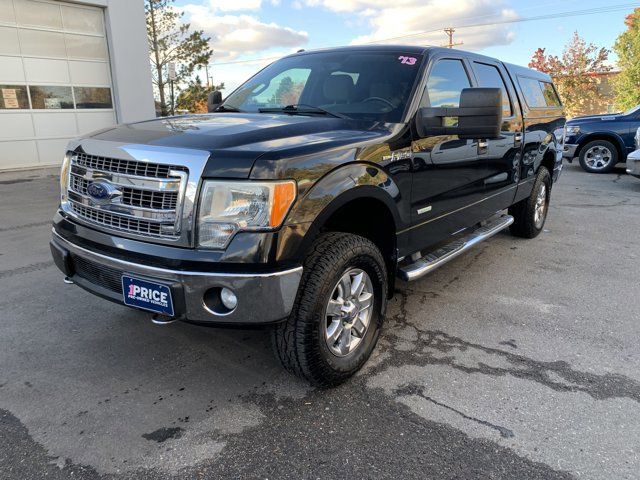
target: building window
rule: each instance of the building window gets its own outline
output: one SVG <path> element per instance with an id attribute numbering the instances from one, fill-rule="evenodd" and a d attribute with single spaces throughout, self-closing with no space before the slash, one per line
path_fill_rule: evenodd
<path id="1" fill-rule="evenodd" d="M 31 99 L 33 109 L 73 109 L 74 107 L 71 87 L 57 86 L 30 86 L 29 88 Z"/>
<path id="2" fill-rule="evenodd" d="M 111 93 L 111 89 L 106 87 L 74 87 L 74 91 L 76 102 L 76 108 L 81 109 L 109 109 L 113 108 Z"/>
<path id="3" fill-rule="evenodd" d="M 17 109 L 30 109 L 27 91 L 27 87 L 24 85 L 0 85 L 0 109 L 6 110 Z"/>

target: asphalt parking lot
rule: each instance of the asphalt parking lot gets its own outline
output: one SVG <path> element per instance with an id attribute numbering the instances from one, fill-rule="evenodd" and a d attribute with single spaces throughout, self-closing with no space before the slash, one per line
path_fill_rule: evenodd
<path id="1" fill-rule="evenodd" d="M 57 178 L 30 174 L 0 176 L 0 476 L 4 479 L 245 478 L 387 478 L 638 479 L 640 465 L 640 181 L 626 175 L 622 167 L 609 175 L 590 175 L 568 164 L 552 195 L 552 205 L 545 232 L 534 241 L 520 240 L 503 233 L 415 284 L 399 284 L 377 352 L 361 373 L 346 385 L 329 391 L 315 390 L 283 372 L 272 355 L 268 337 L 263 330 L 208 329 L 180 323 L 155 327 L 146 315 L 99 299 L 74 286 L 67 286 L 49 257 L 49 224 L 58 196 Z"/>

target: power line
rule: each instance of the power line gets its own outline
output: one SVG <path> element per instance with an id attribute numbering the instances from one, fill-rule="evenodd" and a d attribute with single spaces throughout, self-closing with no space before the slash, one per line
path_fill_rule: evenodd
<path id="1" fill-rule="evenodd" d="M 526 17 L 515 19 L 499 20 L 492 22 L 487 22 L 456 26 L 457 29 L 482 27 L 485 26 L 520 23 L 549 19 L 564 18 L 575 16 L 581 16 L 627 10 L 629 8 L 640 6 L 637 2 L 633 4 L 622 4 L 605 7 L 601 7 L 590 9 L 562 12 L 531 17 Z M 400 36 L 371 41 L 366 43 L 372 44 L 423 35 L 433 33 L 440 32 L 442 29 L 433 29 L 435 30 L 422 31 Z"/>
<path id="2" fill-rule="evenodd" d="M 578 16 L 582 16 L 620 11 L 640 7 L 640 3 L 636 2 L 634 3 L 620 4 L 594 8 L 561 12 L 530 17 L 526 17 L 471 24 L 463 25 L 457 25 L 455 29 L 475 28 L 479 27 L 520 23 L 550 19 L 564 18 Z M 405 35 L 370 41 L 364 44 L 373 44 L 380 43 L 434 33 L 442 31 L 441 27 L 436 29 L 421 31 Z M 239 64 L 254 63 L 282 58 L 282 56 L 275 56 L 271 57 L 264 57 L 252 59 L 213 63 L 212 66 L 218 66 Z M 459 20 L 472 17 L 463 17 L 455 20 Z"/>

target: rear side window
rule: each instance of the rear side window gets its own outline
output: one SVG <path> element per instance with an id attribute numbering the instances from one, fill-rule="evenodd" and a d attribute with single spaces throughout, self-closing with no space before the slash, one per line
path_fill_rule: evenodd
<path id="1" fill-rule="evenodd" d="M 481 87 L 498 88 L 502 89 L 503 115 L 509 118 L 512 114 L 512 108 L 509 94 L 502 76 L 498 68 L 492 65 L 474 62 L 475 70 Z"/>
<path id="2" fill-rule="evenodd" d="M 553 107 L 561 107 L 562 105 L 557 93 L 554 87 L 551 83 L 547 82 L 540 82 L 547 105 Z"/>
<path id="3" fill-rule="evenodd" d="M 552 84 L 548 82 L 541 81 L 531 78 L 518 76 L 518 80 L 524 95 L 527 105 L 532 108 L 561 107 L 561 102 Z"/>
<path id="4" fill-rule="evenodd" d="M 461 91 L 472 86 L 462 61 L 453 59 L 444 59 L 438 61 L 434 66 L 429 76 L 427 87 L 428 104 L 432 107 L 459 107 Z"/>

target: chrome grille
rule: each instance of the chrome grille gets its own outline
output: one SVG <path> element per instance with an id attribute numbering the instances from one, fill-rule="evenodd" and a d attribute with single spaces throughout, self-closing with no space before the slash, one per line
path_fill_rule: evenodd
<path id="1" fill-rule="evenodd" d="M 178 192 L 162 192 L 125 187 L 119 188 L 122 193 L 121 204 L 143 208 L 154 209 L 173 210 L 176 208 L 178 199 Z M 87 189 L 90 182 L 81 176 L 72 173 L 70 185 L 72 190 L 82 195 L 88 195 Z"/>
<path id="2" fill-rule="evenodd" d="M 68 211 L 80 219 L 108 230 L 114 230 L 140 236 L 171 239 L 179 239 L 181 231 L 182 202 L 188 177 L 188 167 L 131 160 L 123 160 L 78 153 L 73 153 L 71 157 L 71 161 L 68 186 Z M 91 183 L 101 184 L 105 193 L 104 198 L 98 198 L 90 194 Z"/>
<path id="3" fill-rule="evenodd" d="M 117 230 L 157 236 L 161 236 L 161 224 L 142 220 L 134 219 L 119 215 L 116 215 L 93 208 L 82 205 L 74 201 L 70 201 L 71 205 L 74 212 L 78 215 L 88 220 L 108 227 L 112 229 Z"/>
<path id="4" fill-rule="evenodd" d="M 158 178 L 170 178 L 170 171 L 173 170 L 186 172 L 187 168 L 183 166 L 159 164 L 155 163 L 116 159 L 90 155 L 83 153 L 76 153 L 74 156 L 74 162 L 78 165 L 91 169 L 122 174 Z"/>

